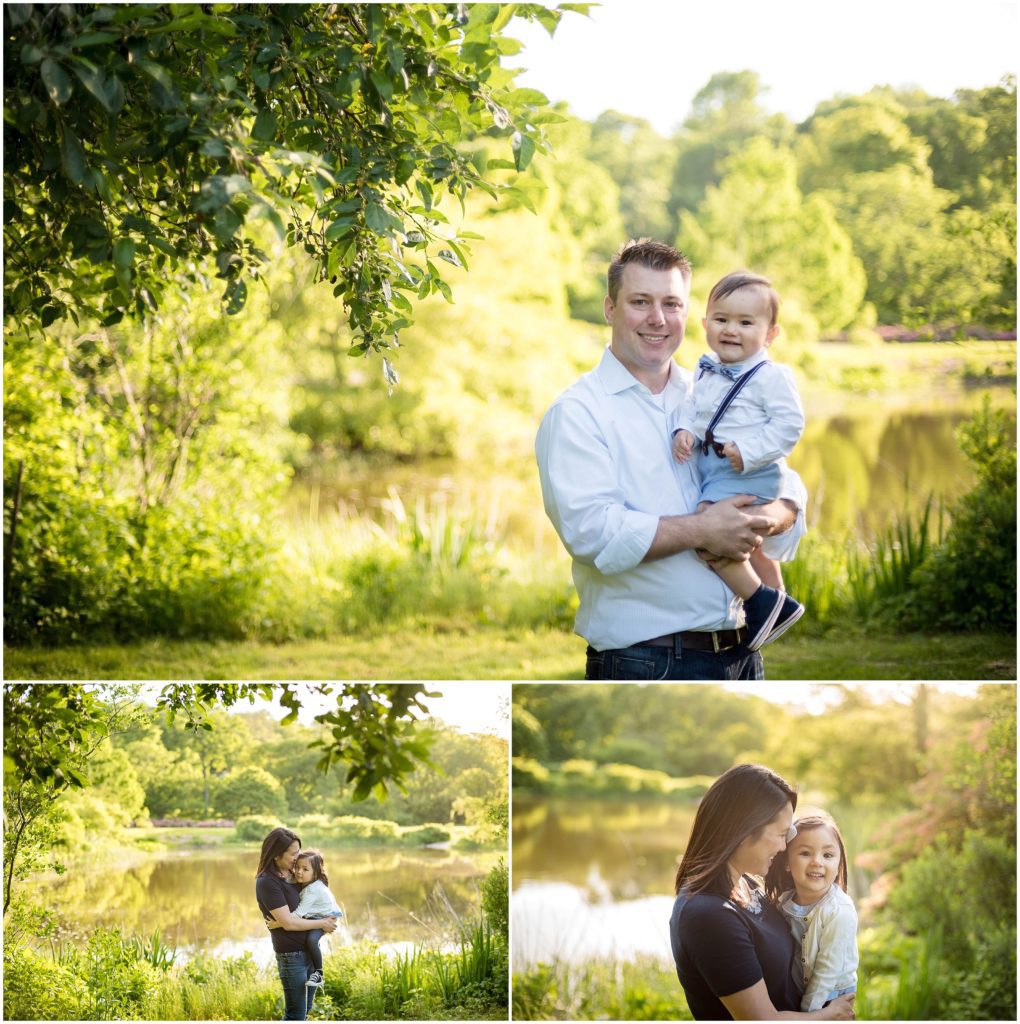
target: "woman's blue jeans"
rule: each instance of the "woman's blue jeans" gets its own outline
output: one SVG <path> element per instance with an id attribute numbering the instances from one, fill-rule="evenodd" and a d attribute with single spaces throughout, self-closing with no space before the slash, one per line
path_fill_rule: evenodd
<path id="1" fill-rule="evenodd" d="M 314 1003 L 315 987 L 306 987 L 306 983 L 312 972 L 312 965 L 307 953 L 303 950 L 276 954 L 278 971 L 283 989 L 285 1007 L 284 1020 L 305 1020 Z"/>

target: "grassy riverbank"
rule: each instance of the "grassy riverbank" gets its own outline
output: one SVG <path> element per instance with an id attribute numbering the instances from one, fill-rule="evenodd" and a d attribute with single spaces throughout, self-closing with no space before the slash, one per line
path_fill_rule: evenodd
<path id="1" fill-rule="evenodd" d="M 855 1012 L 859 1020 L 984 1020 L 1007 1019 L 1014 993 L 1006 991 L 984 991 L 988 984 L 980 972 L 968 974 L 952 969 L 944 960 L 938 936 L 904 936 L 889 925 L 865 928 L 858 934 L 860 961 Z M 671 961 L 644 958 L 631 962 L 593 961 L 573 965 L 562 962 L 537 965 L 512 977 L 512 1004 L 514 1020 L 693 1020 Z"/>
<path id="2" fill-rule="evenodd" d="M 249 955 L 220 959 L 199 954 L 180 967 L 169 961 L 174 953 L 156 939 L 127 941 L 115 929 L 98 929 L 83 948 L 64 946 L 51 955 L 28 948 L 17 935 L 4 937 L 4 1019 L 121 1020 L 272 1020 L 282 1015 L 282 995 L 275 967 L 260 969 Z M 507 1019 L 507 949 L 505 939 L 479 922 L 462 934 L 454 950 L 442 950 L 423 945 L 392 957 L 370 942 L 342 947 L 324 957 L 324 987 L 317 996 L 311 1019 L 326 1020 L 461 1020 Z"/>
<path id="3" fill-rule="evenodd" d="M 277 644 L 252 642 L 151 640 L 133 644 L 88 645 L 47 648 L 6 648 L 3 669 L 7 679 L 331 679 L 342 665 L 344 677 L 370 679 L 581 679 L 584 671 L 584 641 L 567 631 L 547 629 L 508 632 L 492 626 L 449 632 L 416 629 Z M 769 679 L 927 679 L 1016 679 L 1016 636 L 1011 634 L 904 634 L 850 626 L 817 637 L 793 631 L 765 652 L 766 671 Z"/>

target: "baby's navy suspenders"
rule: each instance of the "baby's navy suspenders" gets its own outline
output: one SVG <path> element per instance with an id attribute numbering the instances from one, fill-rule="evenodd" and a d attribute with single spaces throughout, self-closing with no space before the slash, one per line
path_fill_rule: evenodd
<path id="1" fill-rule="evenodd" d="M 735 380 L 727 394 L 717 408 L 706 430 L 704 439 L 701 445 L 702 454 L 707 455 L 710 448 L 715 451 L 717 456 L 723 457 L 722 444 L 715 441 L 713 433 L 726 411 L 744 386 L 756 372 L 769 362 L 763 359 L 748 370 Z M 702 375 L 707 371 L 702 371 Z"/>

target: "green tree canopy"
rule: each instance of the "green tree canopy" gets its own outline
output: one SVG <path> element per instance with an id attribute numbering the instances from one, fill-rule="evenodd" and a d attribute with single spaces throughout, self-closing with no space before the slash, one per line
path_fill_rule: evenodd
<path id="1" fill-rule="evenodd" d="M 906 120 L 906 110 L 893 99 L 871 93 L 853 99 L 830 113 L 817 114 L 806 123 L 807 131 L 798 138 L 798 152 L 801 186 L 807 192 L 822 188 L 841 187 L 850 176 L 883 171 L 902 165 L 916 172 L 927 170 L 930 150 L 926 143 L 912 134 Z"/>
<path id="2" fill-rule="evenodd" d="M 460 142 L 483 132 L 506 140 L 506 166 L 522 170 L 545 144 L 541 129 L 545 96 L 512 84 L 517 71 L 501 68 L 499 59 L 520 47 L 501 33 L 513 16 L 538 20 L 553 32 L 564 9 L 531 4 L 226 4 L 204 5 L 4 5 L 4 178 L 5 312 L 22 324 L 46 326 L 63 317 L 95 319 L 107 325 L 160 308 L 168 281 L 195 282 L 211 259 L 228 313 L 244 307 L 249 283 L 261 276 L 266 259 L 254 221 L 268 220 L 281 243 L 305 248 L 349 315 L 359 352 L 389 348 L 413 311 L 410 297 L 450 292 L 433 258 L 464 265 L 463 236 L 449 229 L 437 206 L 441 195 L 496 190 L 459 148 Z"/>
<path id="3" fill-rule="evenodd" d="M 816 194 L 805 198 L 797 185 L 797 167 L 792 151 L 757 137 L 729 158 L 725 165 L 725 175 L 718 186 L 710 186 L 697 213 L 683 212 L 678 244 L 691 254 L 700 270 L 697 286 L 706 293 L 716 278 L 741 266 L 769 275 L 785 301 L 795 295 L 823 331 L 830 332 L 846 327 L 858 314 L 867 284 L 864 269 L 847 232 L 840 226 L 829 203 Z"/>

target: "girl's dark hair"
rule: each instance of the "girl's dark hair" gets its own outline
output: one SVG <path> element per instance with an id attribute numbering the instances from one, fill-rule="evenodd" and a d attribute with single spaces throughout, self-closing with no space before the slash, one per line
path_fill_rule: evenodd
<path id="1" fill-rule="evenodd" d="M 840 856 L 840 861 L 835 882 L 845 893 L 847 889 L 848 875 L 847 857 L 844 844 L 840 831 L 833 818 L 824 812 L 806 816 L 793 822 L 799 834 L 821 828 L 828 828 L 835 836 Z M 765 880 L 766 896 L 775 903 L 781 894 L 792 887 L 792 882 L 787 872 L 789 843 L 787 849 L 775 857 Z"/>
<path id="2" fill-rule="evenodd" d="M 720 776 L 706 792 L 697 809 L 688 844 L 676 874 L 675 891 L 683 889 L 691 894 L 709 891 L 729 898 L 734 887 L 727 863 L 739 845 L 745 838 L 757 839 L 765 826 L 775 818 L 789 802 L 796 809 L 797 793 L 783 778 L 765 766 L 754 764 L 742 764 L 733 767 Z"/>
<path id="3" fill-rule="evenodd" d="M 298 835 L 291 830 L 283 827 L 277 827 L 268 834 L 262 845 L 256 877 L 269 873 L 274 874 L 278 873 L 274 864 L 275 858 L 281 855 L 296 841 L 301 845 L 301 841 Z"/>
<path id="4" fill-rule="evenodd" d="M 309 860 L 314 874 L 313 881 L 322 881 L 324 885 L 329 886 L 328 877 L 324 869 L 324 858 L 320 851 L 310 848 L 301 852 L 295 860 Z"/>

